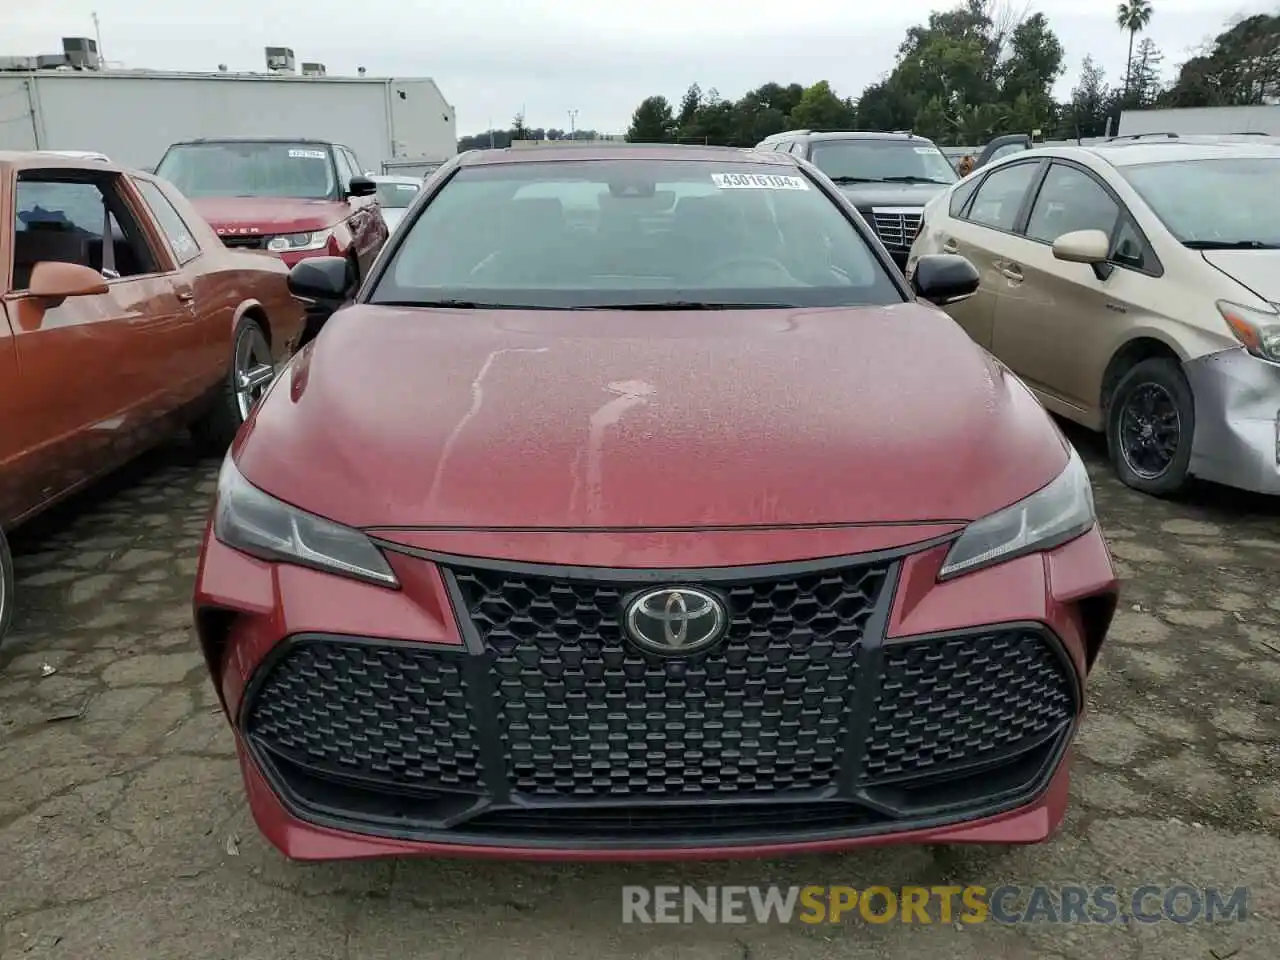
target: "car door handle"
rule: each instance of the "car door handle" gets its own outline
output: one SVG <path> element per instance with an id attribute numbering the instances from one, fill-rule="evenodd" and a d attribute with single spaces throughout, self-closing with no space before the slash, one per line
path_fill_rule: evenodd
<path id="1" fill-rule="evenodd" d="M 176 295 L 179 300 L 184 303 L 189 303 L 195 300 L 195 294 L 189 290 L 181 290 L 176 292 Z"/>
<path id="2" fill-rule="evenodd" d="M 954 254 L 959 250 L 958 243 L 952 239 L 946 239 L 942 245 L 942 251 L 947 254 Z"/>
<path id="3" fill-rule="evenodd" d="M 1018 265 L 1006 262 L 1001 266 L 1000 271 L 1005 278 L 1015 282 L 1021 282 L 1024 278 L 1021 268 Z"/>
<path id="4" fill-rule="evenodd" d="M 1105 305 L 1108 310 L 1122 314 L 1127 313 L 1127 308 L 1123 305 L 1111 302 L 1107 302 Z"/>

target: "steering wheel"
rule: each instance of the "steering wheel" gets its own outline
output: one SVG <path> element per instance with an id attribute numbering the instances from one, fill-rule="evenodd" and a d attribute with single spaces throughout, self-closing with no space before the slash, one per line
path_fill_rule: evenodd
<path id="1" fill-rule="evenodd" d="M 795 279 L 783 263 L 772 257 L 748 254 L 729 257 L 714 263 L 707 269 L 704 279 L 708 281 L 713 278 L 732 270 L 741 268 L 762 267 L 769 271 L 780 273 Z M 715 285 L 708 283 L 709 287 Z"/>

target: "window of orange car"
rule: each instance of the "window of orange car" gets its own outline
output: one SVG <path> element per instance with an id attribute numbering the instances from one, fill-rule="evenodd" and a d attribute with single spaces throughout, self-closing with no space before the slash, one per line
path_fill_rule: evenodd
<path id="1" fill-rule="evenodd" d="M 186 264 L 200 254 L 200 247 L 184 220 L 160 189 L 153 182 L 142 180 L 134 180 L 135 184 L 166 237 L 176 260 L 179 265 Z"/>
<path id="2" fill-rule="evenodd" d="M 159 261 L 119 189 L 119 175 L 61 168 L 56 170 L 23 170 L 19 175 L 16 186 L 13 232 L 13 290 L 26 290 L 34 264 L 44 261 L 77 263 L 101 271 L 111 279 L 156 273 Z M 104 259 L 104 239 L 109 233 L 112 257 Z"/>

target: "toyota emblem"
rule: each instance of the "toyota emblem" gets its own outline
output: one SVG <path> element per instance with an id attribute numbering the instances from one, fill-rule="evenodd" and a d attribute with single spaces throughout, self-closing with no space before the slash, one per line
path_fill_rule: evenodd
<path id="1" fill-rule="evenodd" d="M 636 644 L 647 651 L 669 656 L 691 654 L 711 646 L 721 638 L 727 626 L 727 612 L 721 600 L 706 591 L 685 587 L 663 587 L 638 594 L 627 604 L 625 616 L 626 632 Z"/>

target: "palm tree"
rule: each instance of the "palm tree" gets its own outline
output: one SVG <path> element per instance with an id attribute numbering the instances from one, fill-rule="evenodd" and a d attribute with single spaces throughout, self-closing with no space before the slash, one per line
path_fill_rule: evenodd
<path id="1" fill-rule="evenodd" d="M 1129 33 L 1128 58 L 1126 64 L 1125 93 L 1129 95 L 1131 86 L 1133 50 L 1136 34 L 1144 30 L 1152 19 L 1153 9 L 1150 0 L 1128 0 L 1119 4 L 1117 10 L 1117 25 Z"/>

